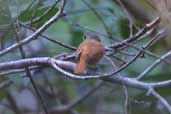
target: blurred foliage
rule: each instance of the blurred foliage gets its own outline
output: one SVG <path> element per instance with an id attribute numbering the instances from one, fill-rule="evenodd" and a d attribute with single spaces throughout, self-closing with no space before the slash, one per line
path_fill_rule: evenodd
<path id="1" fill-rule="evenodd" d="M 93 30 L 103 34 L 107 34 L 105 28 L 99 18 L 80 0 L 68 0 L 65 8 L 65 12 L 67 15 L 54 23 L 42 34 L 45 34 L 52 39 L 77 47 L 83 41 L 82 37 L 85 31 Z M 16 42 L 15 37 L 14 29 L 13 25 L 17 24 L 19 28 L 18 31 L 21 32 L 20 38 L 23 39 L 27 36 L 33 33 L 33 31 L 27 29 L 16 23 L 20 22 L 24 24 L 28 23 L 41 16 L 55 3 L 55 0 L 0 0 L 0 40 L 1 50 Z M 32 74 L 39 88 L 44 88 L 40 90 L 49 108 L 57 105 L 69 103 L 71 101 L 75 98 L 82 95 L 93 86 L 96 82 L 95 80 L 85 81 L 72 80 L 65 77 L 51 69 L 46 68 L 43 68 L 32 71 Z M 94 113 L 101 114 L 119 114 L 124 113 L 124 94 L 123 89 L 119 84 L 107 84 L 101 88 L 94 94 L 87 99 L 82 104 L 77 106 L 76 109 L 83 114 L 90 114 Z M 122 40 L 128 38 L 130 33 L 129 26 L 129 21 L 127 16 L 124 11 L 115 0 L 86 0 L 99 14 L 108 28 L 115 38 Z M 156 100 L 151 96 L 145 96 L 146 92 L 142 90 L 137 90 L 137 89 L 128 87 L 129 95 L 129 114 L 149 114 L 153 113 L 158 114 L 165 112 L 164 108 L 160 106 L 156 106 Z M 48 56 L 52 57 L 58 54 L 68 52 L 72 52 L 72 50 L 67 49 L 42 38 L 40 35 L 38 39 L 24 46 L 23 46 L 26 53 L 27 57 L 31 57 Z M 22 91 L 29 88 L 30 96 L 34 93 L 33 89 L 29 80 L 25 76 L 25 72 L 20 74 L 13 74 L 1 79 L 3 80 L 9 79 L 15 81 L 9 88 L 14 91 L 14 96 L 18 95 Z M 132 64 L 120 74 L 124 74 L 127 76 L 134 77 L 144 71 L 147 67 L 153 63 L 156 59 L 145 55 L 145 58 L 140 58 Z M 143 79 L 143 81 L 154 82 L 170 79 L 170 66 L 163 64 L 158 66 Z M 140 8 L 141 13 L 149 15 L 149 21 L 158 14 L 152 15 L 150 14 L 155 10 L 149 6 L 145 0 L 123 0 L 123 1 L 131 2 L 125 6 L 129 9 L 129 5 Z M 28 27 L 38 28 L 51 18 L 58 10 L 59 3 L 49 13 Z M 136 13 L 140 10 L 130 11 L 135 25 L 133 29 L 133 33 L 138 32 L 137 26 L 142 26 L 148 21 Z M 21 59 L 20 53 L 18 49 L 0 58 L 0 62 Z M 171 47 L 164 44 L 168 42 L 154 44 L 153 49 L 157 54 L 161 55 Z M 167 97 L 169 101 L 171 101 L 170 97 L 171 93 L 169 93 L 170 87 L 157 89 L 162 94 L 160 95 Z M 103 72 L 107 72 L 111 70 L 111 67 L 105 60 L 98 64 L 105 64 L 97 70 Z M 107 37 L 101 36 L 103 42 L 107 47 L 112 41 Z M 6 102 L 3 89 L 0 93 L 0 98 L 2 103 Z M 147 37 L 146 39 L 138 42 L 137 45 L 141 46 L 151 38 Z M 129 59 L 130 57 L 123 54 L 115 54 L 125 60 Z M 4 107 L 0 107 L 0 113 L 4 112 L 8 113 L 10 111 L 3 111 L 8 109 Z M 133 53 L 137 53 L 135 49 L 129 48 L 126 51 Z M 137 103 L 136 100 L 143 102 L 144 103 Z M 50 96 L 53 92 L 56 96 Z M 35 106 L 38 101 L 34 101 Z"/>

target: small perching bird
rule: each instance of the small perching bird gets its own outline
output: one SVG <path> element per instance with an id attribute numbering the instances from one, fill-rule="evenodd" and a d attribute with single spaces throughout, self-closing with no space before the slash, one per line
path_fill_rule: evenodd
<path id="1" fill-rule="evenodd" d="M 76 52 L 76 55 L 78 55 L 78 62 L 75 68 L 74 69 L 74 73 L 77 74 L 81 74 L 85 73 L 85 71 L 88 63 L 89 64 L 95 64 L 102 58 L 105 53 L 105 49 L 102 42 L 101 41 L 97 33 L 93 32 L 86 32 L 84 35 L 84 40 L 80 45 Z"/>

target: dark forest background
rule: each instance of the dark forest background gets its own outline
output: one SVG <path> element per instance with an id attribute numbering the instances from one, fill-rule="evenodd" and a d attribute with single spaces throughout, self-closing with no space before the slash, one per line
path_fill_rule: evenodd
<path id="1" fill-rule="evenodd" d="M 171 49 L 170 29 L 171 21 L 171 4 L 170 0 L 83 0 L 0 0 L 0 114 L 46 114 L 80 114 L 167 114 L 171 113 L 171 79 L 171 57 L 170 59 Z M 67 75 L 63 72 L 59 72 L 59 70 L 54 68 L 48 64 L 28 64 L 21 67 L 17 65 L 16 61 L 21 62 L 21 66 L 23 59 L 34 58 L 41 60 L 42 57 L 48 57 L 52 58 L 56 57 L 56 60 L 62 60 L 67 56 L 71 55 L 83 40 L 83 34 L 88 31 L 92 31 L 98 33 L 104 45 L 108 50 L 105 57 L 96 65 L 90 66 L 91 72 L 91 77 L 86 80 L 78 77 L 71 77 L 72 72 L 65 70 L 71 74 Z M 102 75 L 121 68 L 123 69 L 109 77 L 99 77 Z M 74 58 L 65 60 L 75 63 Z M 98 73 L 99 78 L 92 77 Z M 10 61 L 16 63 L 11 65 Z M 21 43 L 23 41 L 26 43 Z"/>

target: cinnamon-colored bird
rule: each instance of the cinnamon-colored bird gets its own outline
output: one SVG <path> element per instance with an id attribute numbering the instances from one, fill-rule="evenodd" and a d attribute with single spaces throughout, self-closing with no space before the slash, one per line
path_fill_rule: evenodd
<path id="1" fill-rule="evenodd" d="M 89 64 L 94 64 L 98 62 L 103 56 L 105 53 L 105 49 L 97 33 L 93 32 L 86 32 L 84 36 L 84 40 L 85 39 L 80 45 L 76 52 L 76 55 L 78 55 L 78 62 L 74 70 L 74 73 L 79 74 L 83 74 L 85 71 L 88 63 Z"/>

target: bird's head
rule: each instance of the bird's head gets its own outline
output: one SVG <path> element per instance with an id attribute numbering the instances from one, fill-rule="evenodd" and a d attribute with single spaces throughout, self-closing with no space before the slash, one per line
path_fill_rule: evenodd
<path id="1" fill-rule="evenodd" d="M 84 41 L 86 39 L 93 39 L 98 41 L 101 42 L 101 40 L 98 34 L 99 33 L 93 32 L 86 32 L 83 37 Z"/>

